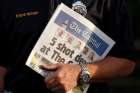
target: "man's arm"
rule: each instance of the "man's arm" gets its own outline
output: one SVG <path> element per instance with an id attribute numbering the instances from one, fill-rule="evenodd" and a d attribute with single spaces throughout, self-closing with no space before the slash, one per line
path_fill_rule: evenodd
<path id="1" fill-rule="evenodd" d="M 90 83 L 95 82 L 99 82 L 103 81 L 111 80 L 115 78 L 129 75 L 133 70 L 135 66 L 135 63 L 132 61 L 127 59 L 112 57 L 108 57 L 103 60 L 94 64 L 88 64 L 87 67 L 91 74 L 92 79 Z M 79 78 L 80 71 L 80 66 L 75 64 L 51 64 L 47 65 L 43 65 L 43 68 L 47 70 L 54 71 L 54 74 L 45 80 L 46 84 L 47 87 L 53 91 L 57 93 L 57 91 L 63 91 L 64 93 L 69 90 L 73 88 L 77 85 L 77 82 Z"/>
<path id="2" fill-rule="evenodd" d="M 6 68 L 5 68 L 1 66 L 0 67 L 0 93 L 3 93 L 4 91 L 4 78 L 6 74 Z"/>
<path id="3" fill-rule="evenodd" d="M 104 12 L 105 13 L 103 17 L 102 24 L 100 24 L 99 25 L 103 30 L 108 35 L 114 40 L 116 41 L 116 43 L 114 47 L 110 53 L 108 54 L 111 55 L 105 58 L 105 59 L 100 61 L 93 64 L 88 64 L 87 67 L 91 74 L 92 79 L 90 83 L 95 82 L 102 82 L 114 79 L 115 78 L 126 76 L 130 74 L 133 70 L 135 66 L 135 63 L 128 59 L 132 59 L 131 57 L 133 54 L 131 50 L 132 48 L 133 50 L 133 38 L 131 29 L 128 29 L 131 27 L 129 23 L 129 19 L 127 11 L 127 5 L 126 1 L 128 0 L 104 0 L 107 1 L 111 1 L 106 3 L 107 4 L 102 3 L 100 4 L 104 4 L 96 7 L 93 4 L 95 3 L 91 3 L 91 6 L 88 13 L 89 19 L 94 22 L 96 22 L 95 18 L 96 19 L 100 12 L 98 11 L 97 11 L 97 15 L 95 14 L 98 9 L 98 8 L 103 9 L 105 9 Z M 69 64 L 51 64 L 49 65 L 44 65 L 44 69 L 52 71 L 54 71 L 54 74 L 45 80 L 46 84 L 47 87 L 56 93 L 60 91 L 64 91 L 61 93 L 64 93 L 69 90 L 75 87 L 79 78 L 80 71 L 80 67 L 79 65 Z M 98 5 L 100 3 L 99 1 Z M 103 25 L 103 29 L 102 26 L 102 25 Z M 129 41 L 128 39 L 129 37 Z"/>
<path id="4" fill-rule="evenodd" d="M 96 63 L 92 65 L 93 64 L 88 64 L 87 67 L 91 74 L 92 80 L 92 81 L 96 82 L 101 81 L 112 80 L 112 79 L 120 77 L 129 75 L 134 69 L 135 67 L 135 62 L 132 61 L 127 59 L 121 58 L 112 57 L 108 57 L 103 60 L 99 62 L 96 62 Z"/>

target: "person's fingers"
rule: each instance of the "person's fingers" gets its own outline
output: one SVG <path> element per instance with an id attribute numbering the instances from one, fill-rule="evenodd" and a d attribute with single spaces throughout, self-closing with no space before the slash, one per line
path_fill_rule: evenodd
<path id="1" fill-rule="evenodd" d="M 56 78 L 49 78 L 45 80 L 47 88 L 49 89 L 55 93 L 65 93 L 65 91 L 62 85 L 58 82 Z"/>
<path id="2" fill-rule="evenodd" d="M 59 65 L 57 64 L 41 64 L 39 67 L 40 69 L 49 71 L 53 71 L 57 70 L 57 69 Z"/>
<path id="3" fill-rule="evenodd" d="M 52 88 L 52 86 L 54 85 L 54 81 L 56 84 L 56 80 L 53 78 L 49 79 L 49 78 L 46 80 L 45 80 L 47 88 Z"/>
<path id="4" fill-rule="evenodd" d="M 64 89 L 63 89 L 61 85 L 57 85 L 59 86 L 54 86 L 51 88 L 50 88 L 52 92 L 57 93 L 66 93 Z"/>
<path id="5" fill-rule="evenodd" d="M 50 87 L 54 84 L 56 84 L 57 80 L 58 80 L 56 74 L 57 73 L 53 73 L 52 75 L 45 78 L 45 81 L 47 88 L 52 88 Z"/>
<path id="6" fill-rule="evenodd" d="M 54 92 L 57 93 L 65 93 L 65 91 L 62 85 L 56 81 L 55 80 L 49 85 L 49 89 Z"/>

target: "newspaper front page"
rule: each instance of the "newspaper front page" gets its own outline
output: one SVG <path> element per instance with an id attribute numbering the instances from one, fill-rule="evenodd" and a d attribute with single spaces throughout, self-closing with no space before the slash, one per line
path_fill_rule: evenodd
<path id="1" fill-rule="evenodd" d="M 26 63 L 26 65 L 41 75 L 45 77 L 49 75 L 53 74 L 53 72 L 46 71 L 39 69 L 39 65 L 43 63 L 48 64 L 55 64 L 59 63 L 72 64 L 77 64 L 81 62 L 85 64 L 89 63 L 93 63 L 104 58 L 113 46 L 116 43 L 92 23 L 88 20 L 65 5 L 63 3 L 58 6 L 58 7 L 40 37 L 33 49 Z M 86 93 L 87 89 L 88 89 L 89 85 L 85 84 L 81 85 L 80 85 L 69 91 L 66 93 Z"/>

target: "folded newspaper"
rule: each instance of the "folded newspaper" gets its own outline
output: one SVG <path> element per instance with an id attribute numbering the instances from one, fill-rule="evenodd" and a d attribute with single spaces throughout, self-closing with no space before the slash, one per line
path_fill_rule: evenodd
<path id="1" fill-rule="evenodd" d="M 41 75 L 45 77 L 49 75 L 53 74 L 53 72 L 45 71 L 39 68 L 39 65 L 43 63 L 48 64 L 64 63 L 69 64 L 77 64 L 81 62 L 85 64 L 90 63 L 90 64 L 103 59 L 108 53 L 115 43 L 115 42 L 91 22 L 85 18 L 84 17 L 62 3 L 58 6 L 58 7 L 53 15 L 50 20 L 48 24 L 45 28 L 39 39 L 31 52 L 31 53 L 26 63 L 26 65 Z M 76 87 L 67 92 L 68 93 L 86 93 L 87 90 L 89 86 L 89 84 L 84 84 Z"/>

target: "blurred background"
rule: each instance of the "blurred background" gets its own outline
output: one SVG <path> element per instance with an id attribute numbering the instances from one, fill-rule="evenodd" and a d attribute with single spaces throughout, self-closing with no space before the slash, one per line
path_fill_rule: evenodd
<path id="1" fill-rule="evenodd" d="M 112 93 L 140 93 L 140 0 L 127 0 L 129 1 L 128 6 L 130 15 L 132 19 L 133 28 L 134 34 L 135 43 L 136 57 L 136 68 L 134 72 L 133 71 L 132 75 L 126 78 L 124 78 L 117 80 L 111 82 L 110 85 Z"/>

